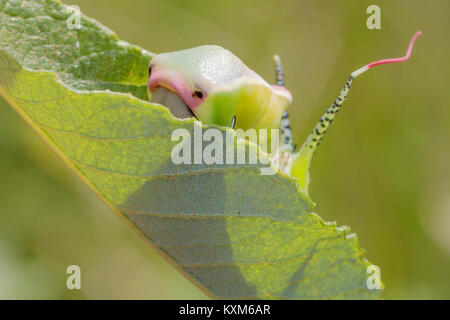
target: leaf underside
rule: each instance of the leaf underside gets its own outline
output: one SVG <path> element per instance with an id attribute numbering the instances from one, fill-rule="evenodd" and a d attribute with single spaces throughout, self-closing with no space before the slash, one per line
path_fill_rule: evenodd
<path id="1" fill-rule="evenodd" d="M 0 93 L 112 210 L 123 217 L 181 272 L 213 298 L 299 299 L 375 299 L 380 297 L 381 290 L 369 290 L 366 286 L 368 263 L 364 258 L 355 236 L 346 228 L 337 228 L 335 224 L 325 222 L 311 211 L 311 203 L 299 192 L 295 181 L 285 175 L 261 176 L 259 165 L 173 165 L 170 155 L 175 142 L 171 142 L 171 132 L 184 127 L 192 133 L 195 120 L 176 120 L 164 107 L 147 102 L 147 66 L 153 54 L 119 40 L 116 35 L 93 20 L 82 16 L 81 29 L 68 30 L 66 21 L 72 12 L 56 0 L 16 1 L 0 0 Z"/>

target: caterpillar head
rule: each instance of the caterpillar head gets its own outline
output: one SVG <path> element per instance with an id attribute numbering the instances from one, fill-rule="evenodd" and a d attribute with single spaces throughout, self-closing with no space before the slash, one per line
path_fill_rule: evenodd
<path id="1" fill-rule="evenodd" d="M 277 86 L 271 86 L 261 77 L 247 66 L 237 57 L 229 51 L 219 46 L 213 45 L 207 45 L 185 50 L 160 54 L 154 57 L 150 63 L 148 87 L 152 102 L 162 104 L 169 108 L 174 115 L 180 118 L 195 117 L 206 124 L 213 124 L 225 126 L 235 126 L 243 129 L 254 128 L 278 128 L 283 113 L 292 100 L 291 94 L 285 88 Z"/>

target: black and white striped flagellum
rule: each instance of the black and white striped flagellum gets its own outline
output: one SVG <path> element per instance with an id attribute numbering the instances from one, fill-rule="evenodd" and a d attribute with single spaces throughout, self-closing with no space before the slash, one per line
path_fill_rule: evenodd
<path id="1" fill-rule="evenodd" d="M 283 144 L 288 146 L 291 151 L 295 152 L 295 147 L 292 147 L 292 136 L 290 124 L 288 111 L 285 111 L 282 116 L 281 122 L 280 124 L 280 128 L 282 139 Z M 284 87 L 285 83 L 284 78 L 284 74 L 282 65 L 280 57 L 278 55 L 274 55 L 274 60 L 276 67 L 276 85 Z"/>

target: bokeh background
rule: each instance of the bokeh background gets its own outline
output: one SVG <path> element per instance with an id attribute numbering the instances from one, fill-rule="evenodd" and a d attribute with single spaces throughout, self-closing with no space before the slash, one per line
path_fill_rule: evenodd
<path id="1" fill-rule="evenodd" d="M 273 53 L 281 54 L 285 68 L 287 86 L 294 94 L 294 103 L 290 109 L 295 140 L 300 144 L 343 85 L 350 72 L 375 59 L 403 55 L 411 36 L 420 28 L 423 32 L 408 63 L 380 67 L 365 74 L 354 82 L 349 99 L 317 153 L 313 163 L 310 194 L 317 203 L 316 212 L 326 219 L 351 226 L 371 261 L 380 266 L 387 299 L 433 298 L 450 299 L 450 125 L 449 0 L 422 0 L 371 1 L 357 0 L 329 1 L 268 0 L 264 1 L 138 0 L 67 0 L 66 3 L 79 5 L 83 13 L 98 20 L 116 32 L 123 39 L 153 52 L 172 51 L 204 44 L 218 44 L 231 50 L 252 68 L 270 81 L 274 78 Z M 190 299 L 206 297 L 162 259 L 140 238 L 96 199 L 4 101 L 0 99 L 0 298 L 125 299 L 129 298 Z M 82 290 L 67 291 L 65 269 L 70 264 L 80 265 L 82 272 Z M 371 3 L 381 6 L 382 30 L 368 30 L 366 9 Z"/>

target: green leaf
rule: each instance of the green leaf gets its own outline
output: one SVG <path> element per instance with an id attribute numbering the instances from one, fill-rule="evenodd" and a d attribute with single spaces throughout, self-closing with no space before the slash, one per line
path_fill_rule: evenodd
<path id="1" fill-rule="evenodd" d="M 39 134 L 109 207 L 126 221 L 179 270 L 213 298 L 282 298 L 291 299 L 314 298 L 346 298 L 371 299 L 380 297 L 381 290 L 370 290 L 366 287 L 368 263 L 364 258 L 355 236 L 345 227 L 339 228 L 333 223 L 326 223 L 312 212 L 312 204 L 305 195 L 300 193 L 295 181 L 284 175 L 264 176 L 260 174 L 260 165 L 173 165 L 170 155 L 175 143 L 171 141 L 171 134 L 175 129 L 184 128 L 192 132 L 198 121 L 174 119 L 166 108 L 146 102 L 147 65 L 153 54 L 119 40 L 114 34 L 93 20 L 83 17 L 80 29 L 69 30 L 65 23 L 71 12 L 57 1 L 0 1 L 0 93 Z M 240 142 L 238 147 L 254 148 Z"/>

